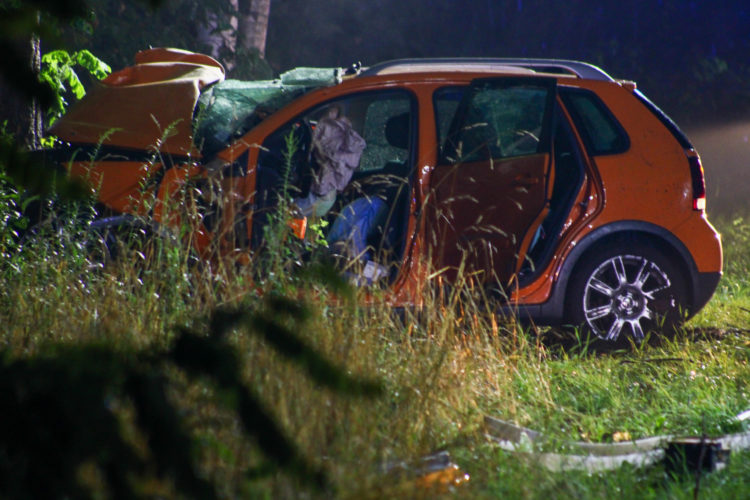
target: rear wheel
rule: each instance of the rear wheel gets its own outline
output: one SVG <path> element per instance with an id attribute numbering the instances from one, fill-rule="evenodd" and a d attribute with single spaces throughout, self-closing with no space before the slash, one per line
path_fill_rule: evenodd
<path id="1" fill-rule="evenodd" d="M 89 258 L 93 263 L 105 266 L 119 260 L 128 255 L 134 254 L 143 265 L 151 264 L 153 259 L 162 254 L 163 249 L 180 244 L 168 232 L 160 231 L 146 221 L 127 215 L 121 215 L 106 218 L 96 219 L 89 225 L 86 246 Z M 190 262 L 194 262 L 191 254 Z"/>
<path id="2" fill-rule="evenodd" d="M 613 343 L 621 343 L 630 340 L 640 343 L 649 332 L 670 331 L 684 320 L 686 312 L 686 283 L 678 267 L 659 251 L 641 244 L 629 248 L 619 245 L 610 245 L 588 255 L 581 266 L 577 268 L 568 291 L 567 312 L 574 325 L 602 340 Z"/>

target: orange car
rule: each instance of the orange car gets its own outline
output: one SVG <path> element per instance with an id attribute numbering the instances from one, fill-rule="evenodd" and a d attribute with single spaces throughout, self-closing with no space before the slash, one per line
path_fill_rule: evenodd
<path id="1" fill-rule="evenodd" d="M 615 80 L 597 67 L 575 61 L 522 59 L 423 59 L 390 61 L 366 68 L 334 69 L 298 68 L 271 82 L 225 81 L 221 64 L 206 56 L 173 49 L 152 49 L 137 54 L 135 65 L 112 74 L 50 130 L 66 145 L 56 154 L 74 175 L 84 177 L 94 186 L 104 210 L 99 226 L 130 224 L 132 215 L 149 217 L 153 224 L 169 227 L 187 222 L 174 202 L 178 193 L 192 192 L 177 203 L 195 208 L 193 245 L 206 259 L 213 253 L 250 257 L 264 246 L 264 229 L 279 206 L 295 205 L 313 220 L 326 220 L 330 248 L 362 264 L 365 282 L 379 281 L 391 288 L 394 305 L 418 305 L 427 277 L 440 272 L 448 281 L 461 272 L 505 300 L 504 309 L 541 324 L 579 324 L 603 340 L 641 339 L 663 321 L 680 322 L 702 308 L 714 292 L 722 272 L 721 238 L 706 219 L 703 169 L 697 152 L 675 124 L 628 81 Z M 296 222 L 300 231 L 308 219 L 300 216 Z"/>

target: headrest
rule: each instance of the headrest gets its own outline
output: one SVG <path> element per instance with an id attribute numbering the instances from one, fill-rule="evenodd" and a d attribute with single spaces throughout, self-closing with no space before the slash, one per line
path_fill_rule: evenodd
<path id="1" fill-rule="evenodd" d="M 409 141 L 410 112 L 405 112 L 394 116 L 388 119 L 385 126 L 385 136 L 389 144 L 395 147 L 403 149 L 408 149 Z"/>

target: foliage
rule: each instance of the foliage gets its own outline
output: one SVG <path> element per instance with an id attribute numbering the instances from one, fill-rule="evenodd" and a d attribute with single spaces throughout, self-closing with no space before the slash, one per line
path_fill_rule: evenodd
<path id="1" fill-rule="evenodd" d="M 68 495 L 93 499 L 103 489 L 115 498 L 147 498 L 155 492 L 141 489 L 154 479 L 186 498 L 215 498 L 213 484 L 198 475 L 190 435 L 178 408 L 169 396 L 171 365 L 195 380 L 204 379 L 211 382 L 217 396 L 216 402 L 238 415 L 242 431 L 255 439 L 273 468 L 282 467 L 310 485 L 320 488 L 327 486 L 325 476 L 302 458 L 268 412 L 242 380 L 242 362 L 236 351 L 227 341 L 228 333 L 242 326 L 246 332 L 260 335 L 286 358 L 301 365 L 317 383 L 347 394 L 373 395 L 381 391 L 376 383 L 348 376 L 320 356 L 293 331 L 302 325 L 308 313 L 299 303 L 280 297 L 271 297 L 258 312 L 237 308 L 217 311 L 208 320 L 208 336 L 184 327 L 167 352 L 121 350 L 99 343 L 52 345 L 48 353 L 13 359 L 9 352 L 2 353 L 3 361 L 0 371 L 0 394 L 5 424 L 0 429 L 0 493 L 9 498 L 33 497 L 50 498 Z M 96 479 L 92 485 L 81 480 L 82 474 L 90 481 L 92 474 Z"/>
<path id="2" fill-rule="evenodd" d="M 0 17 L 0 50 L 4 55 L 0 63 L 0 73 L 8 84 L 21 93 L 30 103 L 32 99 L 38 99 L 42 107 L 46 109 L 52 105 L 55 99 L 52 88 L 40 81 L 30 65 L 26 45 L 33 35 L 39 36 L 52 46 L 59 44 L 57 33 L 58 21 L 66 22 L 77 17 L 84 17 L 87 12 L 87 4 L 82 0 L 76 0 L 68 2 L 60 2 L 53 0 L 33 0 L 26 2 L 7 1 L 0 4 L 3 13 Z M 44 22 L 40 21 L 44 13 Z"/>
<path id="3" fill-rule="evenodd" d="M 86 92 L 84 86 L 75 70 L 75 66 L 79 66 L 96 79 L 103 79 L 111 72 L 111 68 L 104 62 L 87 50 L 82 50 L 71 53 L 65 50 L 56 50 L 42 55 L 42 66 L 40 76 L 42 80 L 50 85 L 55 92 L 55 102 L 48 112 L 48 121 L 50 125 L 63 114 L 68 104 L 67 95 L 72 95 L 77 99 L 82 99 Z"/>
<path id="4" fill-rule="evenodd" d="M 0 257 L 4 258 L 8 258 L 10 252 L 16 248 L 20 233 L 27 228 L 28 221 L 23 215 L 23 209 L 21 195 L 12 182 L 4 172 L 0 171 Z M 7 122 L 0 125 L 0 151 L 11 148 L 13 144 L 13 138 L 6 130 Z"/>
<path id="5" fill-rule="evenodd" d="M 372 396 L 380 393 L 380 385 L 365 378 L 346 375 L 299 335 L 311 315 L 305 304 L 268 291 L 264 299 L 216 309 L 208 319 L 194 318 L 195 323 L 206 324 L 208 336 L 195 327 L 179 326 L 177 337 L 164 346 L 142 349 L 110 339 L 99 326 L 90 327 L 95 338 L 80 342 L 42 342 L 31 357 L 3 351 L 3 407 L 14 408 L 0 434 L 0 497 L 48 497 L 58 495 L 95 498 L 104 491 L 113 496 L 150 498 L 157 491 L 170 491 L 191 498 L 213 498 L 216 484 L 196 474 L 199 464 L 192 449 L 199 440 L 185 428 L 179 406 L 168 398 L 175 378 L 192 380 L 192 384 L 210 388 L 216 398 L 206 402 L 225 414 L 235 415 L 247 438 L 253 438 L 262 454 L 245 472 L 248 477 L 264 477 L 281 467 L 309 487 L 326 488 L 326 474 L 305 460 L 243 378 L 246 363 L 227 337 L 241 332 L 256 337 L 304 370 L 312 382 L 344 395 Z M 98 253 L 90 252 L 97 239 L 89 231 L 86 203 L 72 203 L 69 210 L 35 229 L 33 236 L 9 254 L 2 273 L 4 283 L 27 283 L 2 300 L 0 310 L 26 312 L 19 307 L 39 285 L 69 298 L 102 286 L 108 290 L 108 278 L 96 275 Z M 189 261 L 179 255 L 185 250 L 168 239 L 135 231 L 124 235 L 133 251 L 123 246 L 112 266 L 122 265 L 128 282 L 152 301 L 154 296 L 167 308 L 180 303 L 177 313 L 184 318 L 188 309 L 182 301 L 190 300 L 198 283 L 188 278 Z M 351 295 L 336 273 L 318 266 L 296 277 L 294 287 L 317 282 L 336 290 L 341 298 Z M 91 303 L 78 310 L 78 318 L 89 317 Z M 215 292 L 210 286 L 201 299 L 212 299 Z M 30 412 L 45 416 L 36 420 L 25 418 Z M 212 270 L 200 278 L 217 279 Z M 6 332 L 5 341 L 14 337 L 13 332 Z M 166 317 L 156 323 L 164 328 Z"/>
<path id="6" fill-rule="evenodd" d="M 33 244 L 1 274 L 6 292 L 0 299 L 1 343 L 7 346 L 2 370 L 5 387 L 35 387 L 54 396 L 39 400 L 55 407 L 53 420 L 27 418 L 14 429 L 51 424 L 70 432 L 48 435 L 50 440 L 62 440 L 74 459 L 52 478 L 72 469 L 71 484 L 90 492 L 110 491 L 118 476 L 109 477 L 106 465 L 121 450 L 123 468 L 130 463 L 135 495 L 173 497 L 184 492 L 178 469 L 186 466 L 195 476 L 213 484 L 217 497 L 297 497 L 310 487 L 299 478 L 324 473 L 333 492 L 359 498 L 432 496 L 405 477 L 384 474 L 378 464 L 418 462 L 421 455 L 445 448 L 473 479 L 455 495 L 471 497 L 521 496 L 539 499 L 556 491 L 562 498 L 600 498 L 604 491 L 619 491 L 621 497 L 690 498 L 692 481 L 666 480 L 662 468 L 595 474 L 550 474 L 536 463 L 495 448 L 483 438 L 482 417 L 487 414 L 545 432 L 553 443 L 569 440 L 611 441 L 617 432 L 636 438 L 666 433 L 713 436 L 742 429 L 733 417 L 750 405 L 748 333 L 710 320 L 717 308 L 736 307 L 719 300 L 672 340 L 623 352 L 596 355 L 555 332 L 520 328 L 513 320 L 501 320 L 469 282 L 446 294 L 439 285 L 424 290 L 425 309 L 394 315 L 387 301 L 374 292 L 366 306 L 337 300 L 325 291 L 336 279 L 319 279 L 334 271 L 317 265 L 293 276 L 279 269 L 259 297 L 251 269 L 231 268 L 226 274 L 191 268 L 168 242 L 146 262 L 136 251 L 98 271 L 81 258 L 66 225 L 51 244 Z M 708 495 L 718 495 L 750 480 L 741 460 L 703 480 Z M 267 440 L 271 459 L 261 448 L 258 433 L 248 416 L 268 415 L 292 446 L 276 439 Z M 728 254 L 741 250 L 748 224 L 730 221 L 724 231 Z M 190 441 L 189 451 L 177 458 L 151 450 L 181 436 Z M 18 400 L 20 391 L 0 390 L 3 407 L 31 409 L 31 399 Z M 361 394 L 375 390 L 372 378 L 382 379 L 381 397 L 370 399 L 337 396 L 333 388 Z M 344 367 L 351 377 L 328 379 L 332 364 Z M 152 402 L 166 420 L 159 420 L 137 398 Z M 743 266 L 728 266 L 729 280 L 744 276 Z M 748 316 L 736 309 L 736 326 L 746 326 Z M 170 429 L 152 441 L 158 421 Z M 46 463 L 62 460 L 58 454 L 48 454 Z M 20 478 L 0 484 L 20 486 Z M 119 435 L 108 434 L 116 422 Z M 170 448 L 184 451 L 179 441 Z M 288 353 L 297 361 L 286 363 Z"/>
<path id="7" fill-rule="evenodd" d="M 18 240 L 22 232 L 27 229 L 29 222 L 27 218 L 23 215 L 23 202 L 20 194 L 11 181 L 6 175 L 0 172 L 0 257 L 6 258 L 18 247 Z"/>
<path id="8" fill-rule="evenodd" d="M 0 4 L 0 51 L 5 55 L 0 61 L 0 73 L 7 84 L 27 100 L 30 105 L 35 99 L 43 109 L 56 109 L 64 102 L 60 92 L 61 86 L 67 83 L 79 95 L 81 90 L 76 85 L 77 77 L 72 70 L 72 62 L 80 64 L 96 75 L 101 75 L 106 66 L 87 51 L 80 51 L 66 61 L 64 52 L 51 52 L 43 79 L 36 75 L 29 63 L 28 55 L 23 48 L 33 36 L 42 37 L 52 48 L 59 43 L 58 23 L 86 17 L 89 5 L 83 0 L 61 2 L 50 0 L 33 0 L 28 2 L 11 1 Z M 14 141 L 4 141 L 0 146 L 0 172 L 3 172 L 4 182 L 12 182 L 16 189 L 26 189 L 31 195 L 55 193 L 64 198 L 81 198 L 87 190 L 78 182 L 71 182 L 49 169 L 39 156 L 31 156 Z"/>
<path id="9" fill-rule="evenodd" d="M 0 171 L 7 182 L 13 185 L 13 189 L 24 189 L 30 196 L 39 195 L 50 195 L 55 194 L 64 199 L 82 199 L 91 191 L 79 181 L 69 179 L 44 163 L 44 157 L 43 153 L 32 154 L 20 147 L 14 140 L 0 145 Z"/>
<path id="10" fill-rule="evenodd" d="M 6 361 L 2 369 L 2 391 L 6 425 L 2 426 L 0 440 L 4 458 L 0 471 L 3 496 L 17 498 L 91 497 L 91 493 L 78 480 L 81 468 L 87 464 L 94 467 L 112 497 L 131 498 L 135 496 L 134 488 L 129 483 L 129 475 L 142 476 L 150 468 L 155 468 L 157 477 L 170 476 L 175 478 L 178 490 L 195 493 L 206 498 L 213 498 L 209 485 L 197 476 L 191 467 L 189 441 L 180 427 L 176 413 L 166 399 L 163 376 L 130 360 L 127 354 L 119 356 L 105 348 L 90 346 L 76 346 L 60 350 L 52 356 L 11 362 Z M 113 408 L 127 403 L 134 407 L 141 432 L 149 443 L 147 459 L 118 432 L 121 424 Z"/>

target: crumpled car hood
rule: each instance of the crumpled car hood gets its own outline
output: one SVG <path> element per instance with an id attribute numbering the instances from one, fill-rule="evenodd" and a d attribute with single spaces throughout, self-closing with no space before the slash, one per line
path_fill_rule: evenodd
<path id="1" fill-rule="evenodd" d="M 135 58 L 135 65 L 113 73 L 89 90 L 85 98 L 74 106 L 49 129 L 49 133 L 68 143 L 77 144 L 99 144 L 139 150 L 149 150 L 182 156 L 199 156 L 192 139 L 192 119 L 194 110 L 202 89 L 223 80 L 225 72 L 221 64 L 209 56 L 170 48 L 157 48 L 139 52 Z"/>

